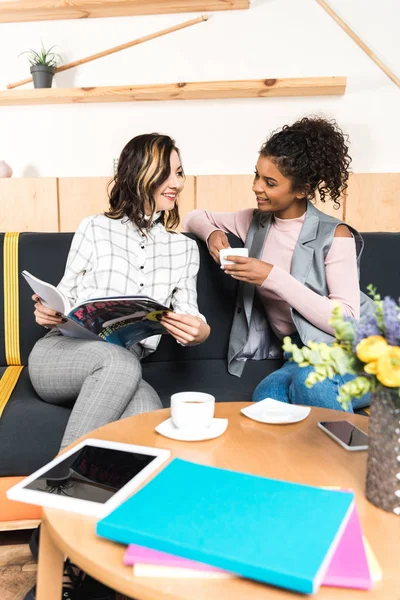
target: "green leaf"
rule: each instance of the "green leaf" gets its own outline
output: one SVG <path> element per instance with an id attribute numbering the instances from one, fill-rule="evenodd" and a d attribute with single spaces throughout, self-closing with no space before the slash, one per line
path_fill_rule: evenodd
<path id="1" fill-rule="evenodd" d="M 57 54 L 51 51 L 57 46 L 53 46 L 46 50 L 42 41 L 42 46 L 39 52 L 32 49 L 30 49 L 27 51 L 20 53 L 20 57 L 23 53 L 28 55 L 27 59 L 32 66 L 37 65 L 45 65 L 56 69 L 58 63 L 61 62 L 61 57 Z"/>
<path id="2" fill-rule="evenodd" d="M 345 409 L 350 405 L 352 398 L 361 398 L 365 394 L 374 390 L 376 384 L 374 381 L 375 378 L 370 378 L 363 376 L 359 376 L 348 382 L 342 385 L 339 389 L 339 393 L 338 400 Z"/>

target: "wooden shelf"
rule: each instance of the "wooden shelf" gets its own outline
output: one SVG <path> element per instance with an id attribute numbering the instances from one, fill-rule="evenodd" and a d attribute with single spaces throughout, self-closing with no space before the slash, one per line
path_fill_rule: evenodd
<path id="1" fill-rule="evenodd" d="M 118 16 L 159 14 L 228 10 L 249 9 L 249 0 L 15 0 L 0 3 L 0 22 L 14 22 L 54 20 L 107 17 Z"/>
<path id="2" fill-rule="evenodd" d="M 321 77 L 317 78 L 268 79 L 258 80 L 196 82 L 153 85 L 96 87 L 74 88 L 53 88 L 21 90 L 0 91 L 0 106 L 13 105 L 26 105 L 111 102 L 157 101 L 244 98 L 295 96 L 344 95 L 346 87 L 346 77 Z"/>

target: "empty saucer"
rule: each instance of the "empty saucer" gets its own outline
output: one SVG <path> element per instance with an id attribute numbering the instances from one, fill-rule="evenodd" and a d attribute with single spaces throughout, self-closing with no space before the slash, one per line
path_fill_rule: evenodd
<path id="1" fill-rule="evenodd" d="M 311 408 L 306 406 L 294 405 L 278 401 L 271 398 L 266 399 L 252 404 L 242 409 L 241 412 L 246 416 L 258 422 L 274 424 L 286 424 L 299 422 L 304 419 L 309 415 Z"/>
<path id="2" fill-rule="evenodd" d="M 173 423 L 171 417 L 156 426 L 155 431 L 166 437 L 177 440 L 184 441 L 199 441 L 212 439 L 218 437 L 224 433 L 228 424 L 228 419 L 214 418 L 210 427 L 205 429 L 191 429 L 177 428 Z"/>

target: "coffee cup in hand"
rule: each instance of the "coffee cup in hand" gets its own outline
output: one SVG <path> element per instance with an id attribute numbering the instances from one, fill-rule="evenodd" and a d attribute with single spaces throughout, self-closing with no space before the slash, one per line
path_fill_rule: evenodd
<path id="1" fill-rule="evenodd" d="M 171 416 L 173 424 L 178 428 L 183 429 L 202 429 L 209 428 L 213 421 L 214 416 L 215 400 L 214 396 L 206 393 L 196 392 L 182 392 L 171 395 Z"/>
<path id="2" fill-rule="evenodd" d="M 221 266 L 226 265 L 233 264 L 232 261 L 225 260 L 227 256 L 237 256 L 248 257 L 248 249 L 246 248 L 224 248 L 219 251 L 220 258 L 220 262 Z"/>

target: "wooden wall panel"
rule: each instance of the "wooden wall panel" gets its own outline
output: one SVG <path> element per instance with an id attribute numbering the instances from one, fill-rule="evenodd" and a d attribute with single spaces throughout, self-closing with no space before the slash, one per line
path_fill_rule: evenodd
<path id="1" fill-rule="evenodd" d="M 342 198 L 340 206 L 337 210 L 334 204 L 331 200 L 328 200 L 324 203 L 320 201 L 318 195 L 315 204 L 316 208 L 317 208 L 323 212 L 336 218 L 344 221 L 345 203 L 347 198 Z"/>
<path id="2" fill-rule="evenodd" d="M 0 179 L 0 231 L 4 232 L 11 231 L 21 231 L 54 232 L 58 231 L 57 192 L 57 178 L 9 178 L 11 179 Z"/>
<path id="3" fill-rule="evenodd" d="M 370 173 L 366 174 L 358 173 L 351 176 L 347 193 L 345 216 L 347 222 L 362 232 L 374 231 L 389 232 L 400 232 L 400 173 Z"/>
<path id="4" fill-rule="evenodd" d="M 195 208 L 195 197 L 196 193 L 195 184 L 195 176 L 187 176 L 185 182 L 185 186 L 183 191 L 180 195 L 179 202 L 179 212 L 181 220 L 189 212 Z M 181 231 L 181 226 L 177 228 Z"/>
<path id="5" fill-rule="evenodd" d="M 253 175 L 213 175 L 209 176 L 196 176 L 196 207 L 207 210 L 231 212 L 246 208 L 256 208 L 255 196 L 252 191 Z M 320 210 L 342 220 L 343 216 L 343 205 L 337 210 L 334 209 L 333 202 L 329 201 L 323 203 L 317 200 L 316 205 Z"/>
<path id="6" fill-rule="evenodd" d="M 106 187 L 110 177 L 88 177 L 83 178 L 20 178 L 0 179 L 0 231 L 75 231 L 81 220 L 86 216 L 105 211 L 108 206 Z M 400 193 L 400 173 L 352 174 L 344 205 L 339 210 L 335 210 L 331 201 L 324 204 L 317 201 L 317 207 L 331 215 L 341 218 L 361 231 L 400 231 L 400 210 L 398 206 Z M 233 211 L 256 206 L 252 189 L 252 175 L 187 176 L 184 192 L 180 199 L 180 209 L 181 217 L 195 208 L 218 211 Z"/>
<path id="7" fill-rule="evenodd" d="M 109 177 L 81 177 L 79 178 L 60 178 L 58 181 L 58 192 L 60 223 L 60 231 L 65 232 L 75 231 L 82 219 L 88 216 L 103 212 L 108 208 L 107 184 L 112 179 Z"/>
<path id="8" fill-rule="evenodd" d="M 196 208 L 207 210 L 222 212 L 231 212 L 247 208 L 256 208 L 254 193 L 252 191 L 253 175 L 203 175 L 196 177 Z"/>
<path id="9" fill-rule="evenodd" d="M 60 224 L 60 231 L 75 231 L 82 219 L 91 215 L 103 212 L 108 209 L 108 204 L 107 185 L 111 178 L 109 177 L 88 177 L 86 178 L 61 178 L 58 180 L 59 202 Z M 195 178 L 190 176 L 186 178 L 185 187 L 180 199 L 180 212 L 182 217 L 195 207 Z"/>

